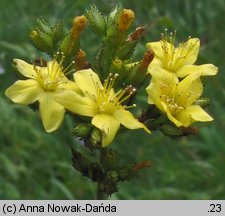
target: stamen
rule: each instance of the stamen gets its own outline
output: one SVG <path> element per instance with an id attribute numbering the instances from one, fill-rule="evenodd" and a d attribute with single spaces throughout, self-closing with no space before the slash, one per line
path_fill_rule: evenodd
<path id="1" fill-rule="evenodd" d="M 120 75 L 110 73 L 106 80 L 105 80 L 103 85 L 103 89 L 99 89 L 101 88 L 95 84 L 96 93 L 97 93 L 96 99 L 95 101 L 98 108 L 98 111 L 102 113 L 111 113 L 115 111 L 117 109 L 121 109 L 122 106 L 124 109 L 134 107 L 135 105 L 128 106 L 124 105 L 121 104 L 128 99 L 136 90 L 133 86 L 130 85 L 125 88 L 126 89 L 121 89 L 115 93 L 112 93 L 111 89 L 112 91 L 116 78 Z M 94 81 L 93 79 L 93 83 L 96 83 Z"/>
<path id="2" fill-rule="evenodd" d="M 45 90 L 51 91 L 56 89 L 60 84 L 65 83 L 66 83 L 66 81 L 62 81 L 62 77 L 66 76 L 62 73 L 67 71 L 67 74 L 75 70 L 76 69 L 71 69 L 69 72 L 68 69 L 75 63 L 73 62 L 65 69 L 64 70 L 62 65 L 65 57 L 63 53 L 61 52 L 56 52 L 58 53 L 54 54 L 54 59 L 51 61 L 49 63 L 48 61 L 46 66 L 44 66 L 44 62 L 42 58 L 40 58 L 40 67 L 35 66 L 35 62 L 33 62 L 33 66 L 37 76 L 36 79 L 42 86 Z"/>
<path id="3" fill-rule="evenodd" d="M 75 68 L 71 69 L 68 71 L 67 70 L 73 65 L 75 65 L 75 61 L 72 61 L 66 68 L 62 70 L 65 76 L 66 75 L 70 74 L 70 73 L 75 71 Z M 67 72 L 66 73 L 66 71 L 67 71 Z"/>
<path id="4" fill-rule="evenodd" d="M 129 108 L 133 108 L 137 106 L 136 104 L 134 104 L 127 106 L 128 105 L 124 105 L 124 108 L 129 109 Z"/>

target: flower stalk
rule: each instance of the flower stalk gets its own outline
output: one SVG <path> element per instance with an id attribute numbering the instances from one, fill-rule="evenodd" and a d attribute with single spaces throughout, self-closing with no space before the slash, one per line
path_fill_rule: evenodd
<path id="1" fill-rule="evenodd" d="M 103 180 L 99 178 L 97 184 L 97 192 L 96 196 L 97 200 L 103 200 L 107 199 L 107 197 L 105 193 L 104 192 L 104 182 L 101 181 Z M 104 161 L 104 157 L 105 153 L 107 150 L 107 148 L 100 148 L 98 149 L 99 151 L 99 163 L 103 165 Z"/>

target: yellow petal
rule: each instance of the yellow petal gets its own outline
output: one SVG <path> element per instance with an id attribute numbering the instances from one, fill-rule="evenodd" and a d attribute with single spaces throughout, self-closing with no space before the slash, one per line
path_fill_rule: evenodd
<path id="1" fill-rule="evenodd" d="M 161 91 L 158 84 L 157 86 L 153 81 L 146 89 L 148 96 L 148 103 L 151 104 L 155 104 L 158 108 L 159 109 L 162 111 L 164 111 L 164 110 L 161 104 L 161 99 L 160 97 Z"/>
<path id="2" fill-rule="evenodd" d="M 200 40 L 197 38 L 192 38 L 187 41 L 188 42 L 182 43 L 176 48 L 175 52 L 175 56 L 174 56 L 179 63 L 180 64 L 185 65 L 189 65 L 193 64 L 196 60 L 199 52 L 200 44 Z"/>
<path id="3" fill-rule="evenodd" d="M 102 146 L 105 147 L 109 145 L 113 140 L 119 128 L 120 124 L 116 119 L 109 115 L 105 114 L 98 114 L 93 117 L 92 122 L 93 125 L 98 128 L 102 131 Z"/>
<path id="4" fill-rule="evenodd" d="M 169 109 L 165 103 L 163 102 L 161 102 L 165 112 L 169 120 L 172 122 L 178 127 L 182 126 L 182 123 L 176 118 L 172 115 Z"/>
<path id="5" fill-rule="evenodd" d="M 173 98 L 174 96 L 177 84 L 179 82 L 178 79 L 174 73 L 171 73 L 161 68 L 155 68 L 156 71 L 152 75 L 152 79 L 150 84 L 146 89 L 148 96 L 148 103 L 150 104 L 154 104 L 162 111 L 164 111 L 164 109 L 161 103 L 161 100 L 162 102 L 164 96 L 170 97 Z"/>
<path id="6" fill-rule="evenodd" d="M 127 128 L 132 130 L 135 129 L 143 128 L 146 132 L 151 133 L 149 129 L 142 123 L 140 122 L 128 111 L 120 109 L 121 110 L 117 110 L 113 115 L 118 122 L 119 122 Z"/>
<path id="7" fill-rule="evenodd" d="M 17 81 L 5 91 L 5 95 L 11 99 L 14 103 L 25 104 L 31 104 L 35 102 L 39 97 L 43 91 L 36 80 L 30 79 L 26 80 L 19 80 Z"/>
<path id="8" fill-rule="evenodd" d="M 195 65 L 186 65 L 180 68 L 177 72 L 177 76 L 180 77 L 184 77 L 192 73 L 200 73 L 202 77 L 203 76 L 212 76 L 217 74 L 218 70 L 219 69 L 212 64 L 204 64 L 202 65 L 197 66 Z"/>
<path id="9" fill-rule="evenodd" d="M 45 92 L 41 97 L 39 101 L 40 105 L 39 106 L 40 111 L 43 124 L 44 127 L 47 132 L 51 132 L 56 130 L 60 125 L 62 123 L 65 111 L 64 107 L 56 102 L 53 97 L 55 93 L 53 92 Z"/>
<path id="10" fill-rule="evenodd" d="M 18 59 L 13 59 L 13 60 L 18 71 L 24 76 L 30 78 L 34 78 L 36 75 L 36 71 L 35 73 L 34 66 L 32 64 L 28 64 L 28 63 L 22 60 Z"/>
<path id="11" fill-rule="evenodd" d="M 213 119 L 210 115 L 205 112 L 200 106 L 196 105 L 192 105 L 181 111 L 176 115 L 176 118 L 181 122 L 183 126 L 187 127 L 191 125 L 194 122 L 200 121 L 201 122 L 205 122 L 212 121 Z"/>
<path id="12" fill-rule="evenodd" d="M 66 90 L 58 94 L 54 97 L 57 102 L 70 111 L 76 114 L 82 115 L 85 116 L 90 116 L 90 117 L 94 116 L 97 111 L 97 108 L 95 103 L 88 97 L 82 96 L 77 93 L 78 92 Z"/>
<path id="13" fill-rule="evenodd" d="M 158 91 L 158 95 L 166 95 L 172 97 L 174 94 L 176 87 L 176 86 L 179 81 L 177 77 L 174 73 L 168 72 L 168 71 L 161 68 L 155 68 L 155 72 L 152 75 L 151 83 L 155 83 L 155 86 L 156 90 L 154 91 Z"/>
<path id="14" fill-rule="evenodd" d="M 61 80 L 62 83 L 59 85 L 58 89 L 62 89 L 63 91 L 63 89 L 75 91 L 78 93 L 81 93 L 81 90 L 80 90 L 75 82 L 71 81 L 66 77 L 64 76 Z"/>
<path id="15" fill-rule="evenodd" d="M 79 88 L 81 89 L 84 95 L 95 96 L 97 95 L 97 89 L 102 89 L 103 87 L 99 78 L 97 74 L 90 69 L 85 69 L 87 70 L 81 70 L 74 73 L 74 79 Z"/>
<path id="16" fill-rule="evenodd" d="M 163 83 L 165 85 L 171 86 L 175 86 L 178 82 L 179 81 L 175 74 L 168 71 L 159 67 L 156 67 L 151 70 L 154 70 L 154 73 L 151 73 L 152 77 L 152 80 L 151 81 L 158 83 Z"/>
<path id="17" fill-rule="evenodd" d="M 191 74 L 183 79 L 178 85 L 177 88 L 176 99 L 175 99 L 177 103 L 181 106 L 186 107 L 190 105 L 198 99 L 202 94 L 203 90 L 203 86 L 201 81 L 199 77 L 201 75 L 197 73 L 193 73 L 195 74 Z"/>
<path id="18" fill-rule="evenodd" d="M 164 50 L 162 46 L 162 42 L 160 41 L 156 42 L 151 42 L 146 44 L 146 47 L 154 52 L 154 59 L 155 57 L 161 59 L 159 60 L 163 60 L 165 56 L 165 54 Z M 167 46 L 171 46 L 171 44 L 167 42 L 165 42 Z"/>
<path id="19" fill-rule="evenodd" d="M 147 73 L 151 74 L 151 75 L 155 73 L 153 72 L 157 72 L 157 68 L 164 68 L 164 66 L 162 62 L 159 58 L 154 57 L 154 58 L 150 64 L 149 65 L 147 71 Z"/>

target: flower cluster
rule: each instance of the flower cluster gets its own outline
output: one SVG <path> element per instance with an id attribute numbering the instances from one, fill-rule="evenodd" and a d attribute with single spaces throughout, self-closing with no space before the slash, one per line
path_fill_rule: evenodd
<path id="1" fill-rule="evenodd" d="M 148 94 L 148 104 L 154 104 L 162 113 L 166 113 L 168 119 L 178 127 L 182 126 L 186 127 L 190 126 L 194 122 L 199 121 L 204 122 L 211 121 L 214 119 L 209 115 L 196 103 L 203 91 L 203 85 L 201 81 L 201 76 L 209 76 L 216 75 L 218 70 L 213 64 L 194 65 L 198 55 L 200 46 L 200 42 L 198 38 L 189 38 L 185 43 L 181 43 L 175 48 L 175 34 L 171 33 L 169 39 L 162 33 L 162 39 L 158 42 L 147 43 L 147 48 L 154 52 L 154 58 L 148 68 L 148 72 L 152 78 L 150 84 L 146 89 Z"/>
<path id="2" fill-rule="evenodd" d="M 147 74 L 151 76 L 151 80 L 147 90 L 146 104 L 154 104 L 160 112 L 166 114 L 169 120 L 178 127 L 182 126 L 189 127 L 193 122 L 200 121 L 204 122 L 214 120 L 196 103 L 203 91 L 201 76 L 209 76 L 217 74 L 217 69 L 213 64 L 194 65 L 199 52 L 200 42 L 198 38 L 191 38 L 175 47 L 175 35 L 171 34 L 169 40 L 163 33 L 161 41 L 147 43 L 147 50 L 142 60 L 133 63 L 130 58 L 137 43 L 143 31 L 142 27 L 137 28 L 132 34 L 128 35 L 128 30 L 135 17 L 133 11 L 125 9 L 116 9 L 107 17 L 102 16 L 96 8 L 92 7 L 87 13 L 87 17 L 79 16 L 74 19 L 72 28 L 69 34 L 64 35 L 61 23 L 56 24 L 54 28 L 48 25 L 45 21 L 40 19 L 36 28 L 32 30 L 31 35 L 32 41 L 36 47 L 52 56 L 52 60 L 46 62 L 41 60 L 39 65 L 29 64 L 22 60 L 14 59 L 15 66 L 20 73 L 28 79 L 17 81 L 4 92 L 13 102 L 28 105 L 38 101 L 41 116 L 44 127 L 47 132 L 55 131 L 61 124 L 66 110 L 76 116 L 83 116 L 82 123 L 92 124 L 92 127 L 101 131 L 100 142 L 101 147 L 106 147 L 113 141 L 121 125 L 131 130 L 141 128 L 150 133 L 149 129 L 133 115 L 129 109 L 136 106 L 133 102 L 144 82 Z M 90 65 L 86 58 L 86 53 L 78 47 L 81 33 L 86 25 L 89 21 L 90 28 L 104 41 L 96 59 L 97 65 Z M 72 71 L 74 80 L 69 79 Z"/>

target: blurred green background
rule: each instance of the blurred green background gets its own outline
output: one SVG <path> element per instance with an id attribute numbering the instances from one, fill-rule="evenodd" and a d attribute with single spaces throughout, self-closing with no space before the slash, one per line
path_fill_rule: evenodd
<path id="1" fill-rule="evenodd" d="M 39 116 L 24 106 L 14 104 L 4 96 L 4 90 L 19 77 L 11 66 L 13 58 L 20 58 L 29 61 L 41 55 L 30 44 L 28 36 L 31 27 L 35 25 L 36 19 L 41 16 L 53 23 L 58 19 L 63 19 L 69 29 L 74 16 L 84 14 L 86 8 L 95 3 L 103 13 L 108 13 L 112 7 L 118 3 L 124 7 L 133 9 L 136 15 L 136 20 L 132 29 L 139 25 L 147 25 L 147 33 L 139 45 L 136 52 L 136 56 L 141 56 L 145 49 L 144 43 L 160 39 L 160 34 L 166 28 L 177 31 L 177 40 L 184 41 L 189 35 L 200 38 L 202 45 L 197 64 L 212 63 L 219 67 L 219 75 L 206 80 L 205 95 L 212 100 L 208 109 L 215 119 L 213 123 L 199 124 L 201 129 L 199 136 L 177 139 L 166 138 L 162 133 L 157 132 L 149 136 L 139 131 L 131 131 L 125 135 L 121 135 L 111 147 L 120 151 L 125 161 L 139 161 L 148 160 L 152 161 L 152 167 L 141 172 L 138 177 L 131 181 L 119 185 L 119 192 L 114 194 L 110 199 L 225 199 L 225 135 L 224 131 L 225 125 L 225 78 L 224 74 L 225 68 L 225 0 L 219 0 L 143 0 L 139 1 L 131 0 L 111 1 L 63 0 L 35 0 L 31 1 L 25 0 L 0 0 L 0 150 L 0 199 L 94 199 L 96 186 L 86 178 L 77 173 L 71 166 L 71 158 L 69 146 L 73 141 L 70 132 L 72 125 L 70 119 L 66 118 L 61 128 L 52 134 L 48 134 L 43 130 Z M 83 32 L 82 46 L 89 54 L 94 56 L 98 47 L 94 35 Z"/>

